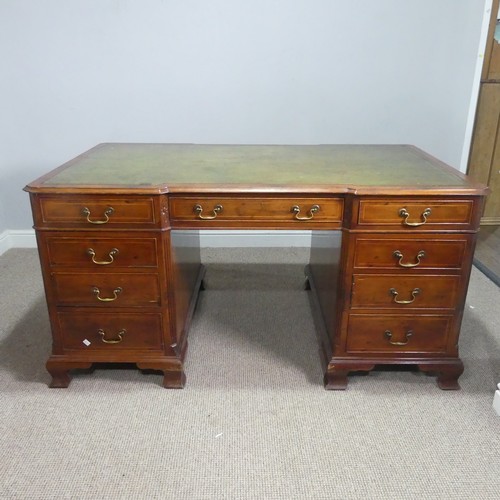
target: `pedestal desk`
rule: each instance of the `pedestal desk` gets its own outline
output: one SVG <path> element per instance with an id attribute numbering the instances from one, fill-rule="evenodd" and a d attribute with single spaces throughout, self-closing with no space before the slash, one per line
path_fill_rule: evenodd
<path id="1" fill-rule="evenodd" d="M 307 282 L 325 329 L 321 339 L 326 389 L 346 389 L 349 371 L 369 371 L 377 365 L 415 365 L 425 372 L 435 373 L 441 389 L 457 389 L 463 366 L 458 353 L 458 340 L 478 227 L 486 189 L 413 146 L 361 146 L 339 145 L 305 146 L 241 146 L 154 144 L 101 144 L 28 185 L 53 338 L 53 350 L 46 367 L 52 377 L 51 387 L 68 387 L 71 369 L 90 367 L 94 363 L 135 363 L 139 368 L 162 371 L 164 388 L 181 388 L 185 384 L 184 359 L 186 354 L 188 331 L 205 270 L 200 262 L 198 229 L 227 229 L 312 230 L 311 259 L 306 269 Z"/>

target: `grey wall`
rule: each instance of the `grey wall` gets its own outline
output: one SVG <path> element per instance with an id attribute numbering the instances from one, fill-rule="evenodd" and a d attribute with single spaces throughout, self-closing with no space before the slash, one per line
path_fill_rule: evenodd
<path id="1" fill-rule="evenodd" d="M 23 229 L 31 226 L 28 198 L 20 189 L 29 181 L 97 143 L 111 141 L 148 141 L 226 143 L 413 143 L 456 167 L 460 165 L 485 0 L 423 0 L 408 2 L 397 0 L 245 0 L 3 0 L 0 4 L 0 94 L 1 102 L 0 133 L 2 150 L 0 160 L 4 178 L 0 186 L 0 213 L 5 212 L 4 229 Z"/>
<path id="2" fill-rule="evenodd" d="M 5 220 L 3 203 L 0 203 L 0 234 L 1 234 L 6 230 L 9 228 L 9 227 L 6 220 Z M 1 184 L 1 179 L 0 182 Z"/>

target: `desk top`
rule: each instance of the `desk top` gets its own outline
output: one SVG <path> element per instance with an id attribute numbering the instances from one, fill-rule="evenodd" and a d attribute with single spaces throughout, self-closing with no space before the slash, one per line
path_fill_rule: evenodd
<path id="1" fill-rule="evenodd" d="M 135 143 L 106 143 L 95 147 L 28 185 L 25 189 L 30 192 L 97 192 L 156 193 L 179 192 L 195 193 L 218 192 L 313 193 L 406 194 L 484 194 L 486 187 L 473 182 L 467 177 L 415 147 L 404 145 L 329 145 L 307 146 L 251 145 L 139 144 Z"/>

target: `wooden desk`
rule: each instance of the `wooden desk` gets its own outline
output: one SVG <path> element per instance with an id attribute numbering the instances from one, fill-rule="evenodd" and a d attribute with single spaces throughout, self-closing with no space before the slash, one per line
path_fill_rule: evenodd
<path id="1" fill-rule="evenodd" d="M 348 373 L 382 364 L 415 364 L 423 371 L 435 373 L 441 389 L 456 389 L 463 369 L 457 345 L 478 227 L 486 189 L 412 146 L 217 146 L 150 144 L 101 144 L 28 185 L 53 336 L 53 350 L 46 366 L 53 378 L 51 387 L 68 387 L 71 369 L 88 367 L 97 362 L 130 362 L 141 368 L 163 371 L 165 388 L 182 388 L 185 382 L 184 363 L 189 325 L 203 277 L 197 229 L 312 229 L 312 254 L 306 273 L 327 332 L 322 342 L 325 361 L 325 386 L 329 389 L 345 389 Z"/>

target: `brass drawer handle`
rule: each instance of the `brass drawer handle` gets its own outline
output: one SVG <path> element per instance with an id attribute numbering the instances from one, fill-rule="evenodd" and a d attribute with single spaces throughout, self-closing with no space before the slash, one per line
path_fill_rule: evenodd
<path id="1" fill-rule="evenodd" d="M 421 250 L 417 253 L 416 258 L 416 262 L 414 263 L 402 263 L 403 257 L 402 251 L 396 250 L 393 252 L 393 256 L 398 259 L 399 259 L 398 264 L 400 266 L 406 268 L 412 268 L 417 266 L 421 263 L 420 260 L 426 256 L 425 251 Z"/>
<path id="2" fill-rule="evenodd" d="M 295 219 L 298 220 L 304 221 L 313 219 L 315 213 L 316 213 L 320 210 L 320 206 L 316 204 L 311 207 L 307 213 L 308 215 L 304 217 L 299 217 L 300 212 L 301 210 L 299 206 L 295 205 L 291 207 L 291 212 L 295 214 Z"/>
<path id="3" fill-rule="evenodd" d="M 106 298 L 100 297 L 100 290 L 98 287 L 94 287 L 93 286 L 92 291 L 96 296 L 97 299 L 102 302 L 111 302 L 117 299 L 119 294 L 122 292 L 122 288 L 118 287 L 113 290 L 113 297 L 110 297 Z"/>
<path id="4" fill-rule="evenodd" d="M 404 342 L 396 342 L 391 340 L 392 336 L 392 332 L 389 330 L 385 330 L 384 334 L 390 344 L 396 346 L 404 346 L 408 344 L 409 340 L 409 339 L 413 334 L 412 330 L 407 331 L 405 335 L 406 341 Z"/>
<path id="5" fill-rule="evenodd" d="M 125 328 L 117 332 L 117 338 L 111 339 L 106 339 L 106 333 L 103 329 L 99 329 L 97 334 L 101 335 L 101 339 L 103 343 L 110 344 L 116 344 L 122 342 L 123 338 L 123 336 L 126 332 Z"/>
<path id="6" fill-rule="evenodd" d="M 414 288 L 411 293 L 413 299 L 409 300 L 398 300 L 397 298 L 398 294 L 399 294 L 395 288 L 391 288 L 389 291 L 393 296 L 393 301 L 398 304 L 409 304 L 413 303 L 417 295 L 422 291 L 418 288 Z"/>
<path id="7" fill-rule="evenodd" d="M 117 248 L 114 248 L 108 253 L 110 260 L 106 261 L 101 261 L 95 260 L 95 255 L 96 255 L 95 251 L 91 248 L 88 248 L 86 252 L 90 257 L 91 255 L 91 259 L 94 264 L 103 265 L 108 265 L 114 262 L 114 256 L 116 256 L 119 252 Z"/>
<path id="8" fill-rule="evenodd" d="M 203 208 L 200 204 L 196 204 L 194 208 L 194 212 L 197 213 L 199 219 L 206 220 L 212 220 L 216 218 L 219 213 L 223 211 L 223 206 L 220 204 L 215 205 L 212 211 L 214 213 L 211 215 L 206 216 L 202 215 L 203 209 Z"/>
<path id="9" fill-rule="evenodd" d="M 427 208 L 422 212 L 421 216 L 422 222 L 408 222 L 408 219 L 410 216 L 409 212 L 404 208 L 399 209 L 399 216 L 404 218 L 403 224 L 407 226 L 416 227 L 416 226 L 420 226 L 426 223 L 427 222 L 427 218 L 431 213 L 431 208 Z"/>
<path id="10" fill-rule="evenodd" d="M 90 217 L 91 213 L 89 209 L 86 207 L 84 207 L 81 212 L 83 216 L 86 216 L 86 219 L 89 223 L 94 224 L 104 224 L 108 222 L 109 220 L 109 216 L 113 214 L 114 210 L 113 207 L 108 207 L 104 212 L 104 220 L 91 220 Z"/>

